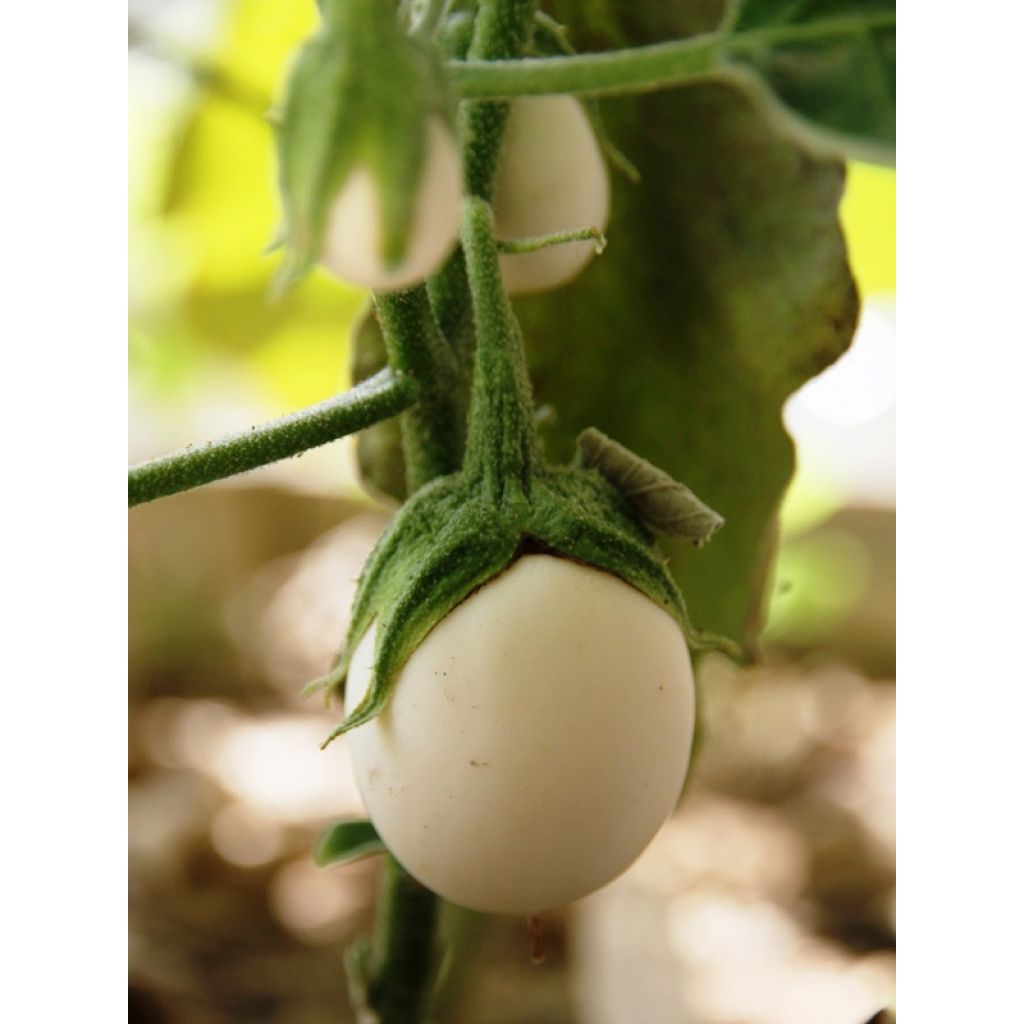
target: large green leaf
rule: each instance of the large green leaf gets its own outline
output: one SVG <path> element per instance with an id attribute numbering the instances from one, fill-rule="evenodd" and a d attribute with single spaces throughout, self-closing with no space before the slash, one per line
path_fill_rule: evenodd
<path id="1" fill-rule="evenodd" d="M 695 624 L 752 645 L 759 629 L 767 572 L 773 551 L 775 514 L 794 468 L 794 450 L 780 418 L 785 398 L 842 354 L 852 337 L 859 306 L 837 217 L 844 176 L 842 164 L 813 156 L 780 129 L 746 91 L 727 83 L 710 83 L 603 103 L 607 128 L 644 177 L 639 186 L 616 180 L 608 249 L 568 288 L 518 301 L 539 401 L 555 405 L 559 420 L 548 433 L 548 455 L 567 460 L 578 432 L 592 424 L 685 483 L 725 517 L 725 527 L 699 552 L 679 542 L 664 541 Z M 559 5 L 580 49 L 662 40 L 678 32 L 679 8 L 654 1 L 626 6 L 620 23 L 607 5 Z"/>
<path id="2" fill-rule="evenodd" d="M 755 90 L 755 95 L 769 99 L 768 109 L 794 128 L 870 158 L 886 158 L 895 145 L 895 0 L 743 0 L 738 4 L 733 37 L 727 45 L 730 67 L 751 75 L 769 91 Z"/>

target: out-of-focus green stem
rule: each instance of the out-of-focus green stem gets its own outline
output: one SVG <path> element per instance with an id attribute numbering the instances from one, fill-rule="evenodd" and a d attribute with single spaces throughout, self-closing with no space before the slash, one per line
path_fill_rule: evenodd
<path id="1" fill-rule="evenodd" d="M 367 965 L 370 975 L 366 984 L 366 1001 L 379 1017 L 379 1024 L 418 1024 L 427 1006 L 438 960 L 435 938 L 438 907 L 438 898 L 409 875 L 389 853 L 386 857 L 376 912 L 377 918 L 374 938 Z"/>
<path id="2" fill-rule="evenodd" d="M 850 37 L 895 24 L 895 11 L 878 11 L 820 19 L 806 24 L 786 24 L 734 31 L 728 25 L 714 32 L 673 41 L 606 52 L 526 60 L 478 58 L 471 50 L 468 61 L 450 61 L 448 67 L 456 88 L 464 99 L 508 100 L 517 96 L 571 93 L 590 96 L 626 94 L 674 87 L 714 74 L 729 51 L 741 51 L 768 45 L 798 44 L 828 38 Z"/>

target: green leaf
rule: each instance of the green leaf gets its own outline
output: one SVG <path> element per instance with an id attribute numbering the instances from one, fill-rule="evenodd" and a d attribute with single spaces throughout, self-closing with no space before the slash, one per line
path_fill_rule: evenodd
<path id="1" fill-rule="evenodd" d="M 329 827 L 321 836 L 314 847 L 313 856 L 315 863 L 321 867 L 347 862 L 380 852 L 385 852 L 386 848 L 372 823 L 367 820 L 346 820 Z"/>
<path id="2" fill-rule="evenodd" d="M 812 156 L 779 128 L 745 92 L 727 83 L 709 83 L 661 93 L 604 101 L 602 114 L 614 138 L 634 159 L 643 177 L 639 186 L 615 180 L 608 249 L 570 287 L 517 301 L 539 402 L 555 405 L 559 418 L 547 435 L 549 457 L 568 460 L 578 433 L 592 424 L 689 486 L 724 517 L 726 526 L 699 553 L 682 540 L 663 540 L 694 625 L 753 647 L 759 632 L 767 573 L 773 552 L 776 512 L 794 468 L 794 452 L 780 415 L 787 396 L 841 355 L 851 341 L 859 306 L 836 213 L 845 177 L 842 164 Z M 657 41 L 677 31 L 675 7 L 650 0 L 625 7 L 620 28 L 634 45 Z M 586 22 L 581 6 L 565 2 L 551 9 L 571 26 L 581 49 L 597 49 L 619 39 Z M 714 28 L 716 12 L 709 10 L 707 23 L 692 29 Z"/>
<path id="3" fill-rule="evenodd" d="M 832 143 L 844 151 L 872 159 L 891 157 L 895 143 L 896 118 L 895 97 L 895 0 L 741 0 L 737 6 L 733 37 L 726 42 L 727 66 L 755 85 L 755 94 L 768 100 L 767 111 L 810 141 Z"/>

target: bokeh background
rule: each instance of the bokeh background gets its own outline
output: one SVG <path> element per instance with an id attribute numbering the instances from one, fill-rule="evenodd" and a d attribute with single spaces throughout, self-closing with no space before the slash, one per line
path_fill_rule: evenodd
<path id="1" fill-rule="evenodd" d="M 841 212 L 865 309 L 851 351 L 789 401 L 784 418 L 798 445 L 798 473 L 785 499 L 762 665 L 745 669 L 708 656 L 698 670 L 707 727 L 684 804 L 635 866 L 615 884 L 558 914 L 545 915 L 547 961 L 531 965 L 524 921 L 450 916 L 450 932 L 466 953 L 444 996 L 444 1020 L 480 1024 L 663 1024 L 862 1024 L 892 1002 L 894 981 L 895 451 L 895 176 L 892 170 L 853 164 Z M 325 824 L 361 810 L 343 742 L 318 750 L 337 715 L 297 696 L 304 682 L 325 670 L 343 635 L 355 578 L 391 511 L 361 492 L 350 442 L 344 441 L 232 481 L 135 509 L 130 516 L 129 1006 L 132 1022 L 238 1022 L 311 1023 L 348 1020 L 342 951 L 372 920 L 376 863 L 317 870 L 309 850 Z M 268 300 L 277 217 L 269 120 L 288 56 L 316 23 L 314 0 L 131 0 L 129 75 L 130 182 L 129 457 L 132 461 L 254 423 L 329 396 L 348 384 L 348 331 L 366 296 L 316 273 L 282 301 Z"/>

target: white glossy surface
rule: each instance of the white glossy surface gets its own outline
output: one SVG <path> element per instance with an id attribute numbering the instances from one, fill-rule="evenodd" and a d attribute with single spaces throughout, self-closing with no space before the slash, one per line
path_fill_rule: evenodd
<path id="1" fill-rule="evenodd" d="M 589 227 L 605 230 L 609 216 L 610 186 L 604 160 L 584 109 L 576 98 L 568 96 L 519 97 L 511 105 L 495 181 L 494 202 L 496 229 L 499 239 L 512 240 Z M 502 254 L 500 260 L 506 287 L 513 294 L 547 290 L 571 281 L 591 259 L 594 251 L 593 241 L 568 243 L 524 254 Z"/>
<path id="2" fill-rule="evenodd" d="M 450 131 L 435 117 L 428 120 L 426 156 L 405 258 L 399 266 L 388 269 L 380 257 L 380 217 L 378 192 L 371 173 L 363 165 L 354 169 L 336 198 L 328 216 L 321 261 L 327 269 L 341 279 L 379 291 L 395 290 L 412 286 L 437 269 L 454 246 L 458 231 L 462 181 L 460 157 Z"/>
<path id="3" fill-rule="evenodd" d="M 686 775 L 694 725 L 694 684 L 688 651 L 676 622 L 644 595 L 612 575 L 559 558 L 527 555 L 459 606 L 432 631 L 402 671 L 387 708 L 375 719 L 348 734 L 358 784 L 372 820 L 396 857 L 419 880 L 454 903 L 493 913 L 528 913 L 560 905 L 587 894 L 615 878 L 639 855 L 674 808 Z M 372 666 L 373 629 L 356 650 L 348 677 L 346 711 L 364 695 Z"/>

